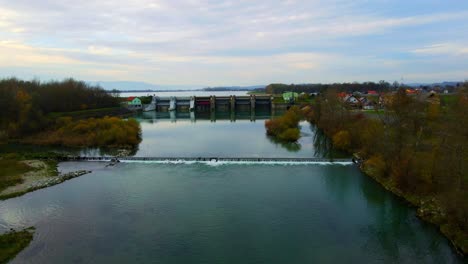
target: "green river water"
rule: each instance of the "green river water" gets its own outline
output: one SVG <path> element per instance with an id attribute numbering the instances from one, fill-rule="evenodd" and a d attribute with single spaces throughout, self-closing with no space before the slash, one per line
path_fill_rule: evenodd
<path id="1" fill-rule="evenodd" d="M 0 202 L 0 232 L 32 226 L 38 228 L 31 244 L 14 259 L 11 263 L 462 263 L 447 241 L 434 227 L 419 220 L 415 215 L 416 211 L 361 173 L 355 165 L 316 165 L 214 164 L 162 164 L 122 162 L 111 168 L 97 162 L 68 162 L 59 164 L 62 172 L 87 168 L 93 172 L 65 183 Z M 263 120 L 221 119 L 212 120 L 166 119 L 150 114 L 138 116 L 142 124 L 143 140 L 134 154 L 140 156 L 320 157 L 339 154 L 327 150 L 330 143 L 306 123 L 301 123 L 303 136 L 297 145 L 284 145 L 276 143 L 265 136 Z M 87 150 L 86 154 L 95 155 L 98 150 Z"/>

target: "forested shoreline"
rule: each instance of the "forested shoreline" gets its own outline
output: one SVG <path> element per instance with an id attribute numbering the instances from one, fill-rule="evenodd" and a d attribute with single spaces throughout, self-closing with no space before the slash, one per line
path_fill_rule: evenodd
<path id="1" fill-rule="evenodd" d="M 468 116 L 465 112 L 468 108 L 468 83 L 459 89 L 454 102 L 442 106 L 437 98 L 427 100 L 409 95 L 402 89 L 387 95 L 384 110 L 372 117 L 365 116 L 362 112 L 349 109 L 339 97 L 337 90 L 329 89 L 321 96 L 317 97 L 313 105 L 309 120 L 323 130 L 332 139 L 334 147 L 356 154 L 362 161 L 361 167 L 364 172 L 378 181 L 385 187 L 418 207 L 418 216 L 439 226 L 442 231 L 462 253 L 468 254 Z"/>
<path id="2" fill-rule="evenodd" d="M 300 93 L 320 93 L 331 89 L 340 92 L 346 92 L 350 93 L 355 92 L 367 93 L 369 91 L 374 91 L 378 93 L 383 93 L 392 91 L 396 91 L 401 88 L 410 89 L 416 88 L 401 83 L 395 82 L 391 83 L 384 81 L 380 81 L 378 82 L 368 82 L 336 83 L 324 84 L 320 83 L 312 84 L 291 84 L 273 83 L 265 87 L 265 93 L 272 94 L 281 94 L 285 92 L 292 91 Z M 429 85 L 421 85 L 417 88 L 428 91 L 442 88 L 450 92 L 455 92 L 461 84 L 459 83 L 455 85 L 446 85 L 442 87 L 433 87 Z"/>
<path id="3" fill-rule="evenodd" d="M 46 145 L 52 145 L 82 147 L 100 147 L 104 146 L 121 147 L 131 147 L 137 145 L 140 141 L 140 128 L 138 123 L 133 120 L 124 120 L 118 117 L 108 118 L 106 114 L 118 114 L 125 111 L 120 105 L 121 99 L 114 94 L 108 92 L 98 86 L 90 85 L 84 82 L 71 79 L 60 81 L 41 82 L 37 81 L 24 81 L 13 78 L 0 80 L 0 103 L 2 114 L 0 118 L 0 142 L 15 142 Z"/>
<path id="4" fill-rule="evenodd" d="M 82 148 L 87 147 L 94 147 L 132 150 L 136 149 L 141 140 L 141 127 L 135 119 L 124 119 L 119 116 L 129 111 L 120 105 L 121 98 L 97 86 L 92 86 L 82 82 L 69 79 L 59 82 L 22 81 L 13 78 L 11 79 L 0 80 L 0 109 L 2 113 L 0 117 L 0 144 L 18 145 L 18 143 L 32 145 Z M 52 176 L 57 176 L 56 168 L 55 153 L 43 153 L 15 151 L 8 150 L 0 152 L 0 162 L 4 169 L 0 175 L 0 193 L 10 187 L 20 186 L 18 193 L 25 193 L 33 189 L 25 185 L 32 184 L 36 181 L 50 180 Z M 50 161 L 42 161 L 36 160 L 35 156 L 48 156 Z M 37 164 L 40 166 L 31 166 L 27 164 Z M 7 195 L 3 197 L 11 197 Z"/>

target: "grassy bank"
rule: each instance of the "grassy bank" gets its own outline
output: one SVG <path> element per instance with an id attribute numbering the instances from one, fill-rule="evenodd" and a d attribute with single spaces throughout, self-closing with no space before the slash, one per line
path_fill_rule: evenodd
<path id="1" fill-rule="evenodd" d="M 43 181 L 54 177 L 58 175 L 57 166 L 57 162 L 53 159 L 45 161 L 26 159 L 22 156 L 15 154 L 7 154 L 0 157 L 0 176 L 0 200 L 6 199 L 19 196 L 31 191 L 31 185 L 39 181 Z"/>
<path id="2" fill-rule="evenodd" d="M 21 231 L 12 231 L 2 235 L 0 235 L 0 264 L 6 263 L 11 260 L 20 252 L 29 245 L 33 239 L 34 229 L 35 228 L 31 227 Z"/>
<path id="3" fill-rule="evenodd" d="M 8 158 L 0 158 L 0 168 L 2 168 L 0 171 L 0 193 L 5 189 L 11 186 L 22 183 L 23 181 L 22 175 L 27 172 L 34 170 L 25 163 L 21 161 L 7 157 Z"/>
<path id="4" fill-rule="evenodd" d="M 0 194 L 0 200 L 4 200 L 12 198 L 21 196 L 27 193 L 46 188 L 63 183 L 64 182 L 86 174 L 91 173 L 91 171 L 85 170 L 82 170 L 73 172 L 53 177 L 45 178 L 34 178 L 29 180 L 27 185 L 13 186 L 9 188 L 5 191 Z"/>

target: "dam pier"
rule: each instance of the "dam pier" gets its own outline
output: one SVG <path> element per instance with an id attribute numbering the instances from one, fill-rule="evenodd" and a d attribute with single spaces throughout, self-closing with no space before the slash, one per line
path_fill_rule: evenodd
<path id="1" fill-rule="evenodd" d="M 241 112 L 254 111 L 258 108 L 264 111 L 272 111 L 276 109 L 282 109 L 286 110 L 288 104 L 281 103 L 275 104 L 273 96 L 267 95 L 257 95 L 237 96 L 233 95 L 227 96 L 215 96 L 210 96 L 170 97 L 163 97 L 153 96 L 151 103 L 147 105 L 143 106 L 143 111 L 150 112 L 148 111 L 165 112 L 175 111 L 178 112 L 194 112 L 198 113 L 203 112 L 205 113 L 210 112 Z"/>

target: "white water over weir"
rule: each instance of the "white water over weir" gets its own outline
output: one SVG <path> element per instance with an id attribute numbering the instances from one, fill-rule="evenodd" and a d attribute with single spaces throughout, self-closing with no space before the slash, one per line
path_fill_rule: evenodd
<path id="1" fill-rule="evenodd" d="M 345 159 L 310 158 L 267 158 L 245 157 L 97 157 L 67 156 L 65 157 L 60 157 L 59 160 L 64 161 L 94 161 L 113 162 L 136 163 L 172 164 L 195 164 L 197 163 L 213 165 L 234 164 L 249 164 L 256 165 L 254 164 L 277 165 L 308 165 L 306 164 L 315 165 L 351 165 L 355 163 L 351 158 Z"/>

